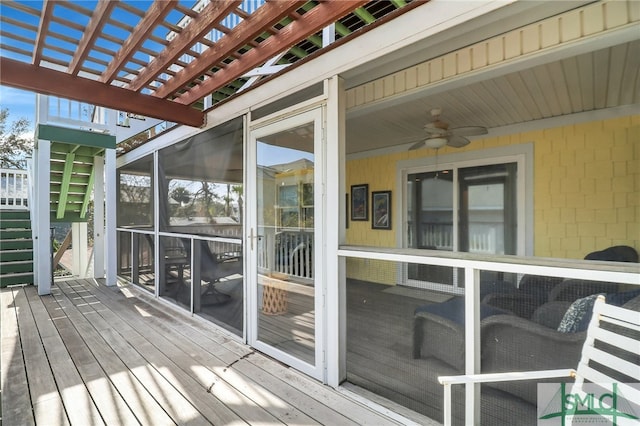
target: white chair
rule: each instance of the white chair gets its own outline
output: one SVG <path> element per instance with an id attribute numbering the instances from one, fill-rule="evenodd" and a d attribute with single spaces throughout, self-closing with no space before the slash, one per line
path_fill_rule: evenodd
<path id="1" fill-rule="evenodd" d="M 597 297 L 593 307 L 593 314 L 587 331 L 587 335 L 577 369 L 566 369 L 535 371 L 448 376 L 441 376 L 437 379 L 444 387 L 444 426 L 451 426 L 451 385 L 477 383 L 574 377 L 571 393 L 575 394 L 581 392 L 584 383 L 617 383 L 617 392 L 637 404 L 640 399 L 640 389 L 620 382 L 620 377 L 632 378 L 634 382 L 640 382 L 640 366 L 637 361 L 640 357 L 640 312 L 606 304 L 603 295 Z M 467 419 L 466 424 L 474 424 L 476 419 Z M 596 340 L 607 345 L 596 344 Z"/>

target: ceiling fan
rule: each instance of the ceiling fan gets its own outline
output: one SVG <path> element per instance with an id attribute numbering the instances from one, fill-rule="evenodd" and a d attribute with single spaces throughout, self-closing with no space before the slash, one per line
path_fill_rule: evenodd
<path id="1" fill-rule="evenodd" d="M 440 120 L 441 108 L 435 108 L 430 111 L 433 120 L 425 125 L 424 129 L 427 134 L 426 138 L 412 145 L 408 150 L 413 150 L 421 148 L 424 146 L 434 149 L 438 149 L 446 145 L 452 147 L 463 147 L 471 142 L 465 136 L 470 136 L 483 135 L 489 133 L 485 127 L 477 126 L 470 126 L 458 127 L 449 129 L 449 124 Z"/>

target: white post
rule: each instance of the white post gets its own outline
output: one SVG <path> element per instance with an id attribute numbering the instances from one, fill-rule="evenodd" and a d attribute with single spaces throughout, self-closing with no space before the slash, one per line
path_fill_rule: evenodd
<path id="1" fill-rule="evenodd" d="M 480 270 L 466 266 L 465 271 L 465 372 L 467 375 L 480 373 L 480 305 L 479 296 Z M 470 425 L 480 425 L 480 406 L 479 402 L 480 392 L 480 385 L 477 383 L 467 383 L 465 386 L 465 424 Z"/>
<path id="2" fill-rule="evenodd" d="M 444 426 L 451 426 L 452 422 L 451 399 L 451 384 L 445 382 L 444 387 L 444 391 L 443 414 L 443 422 Z"/>
<path id="3" fill-rule="evenodd" d="M 207 109 L 212 107 L 213 105 L 212 95 L 207 95 L 209 96 L 204 97 L 203 102 L 204 100 L 204 110 L 208 110 Z"/>
<path id="4" fill-rule="evenodd" d="M 160 196 L 159 158 L 158 151 L 155 151 L 153 155 L 153 166 L 152 175 L 153 179 L 152 186 L 153 212 L 154 222 L 153 226 L 154 232 L 153 238 L 154 244 L 154 269 L 155 291 L 155 297 L 160 297 L 161 286 L 164 286 L 164 281 L 166 278 L 160 264 L 161 243 L 159 234 L 160 224 L 160 206 L 159 202 Z"/>
<path id="5" fill-rule="evenodd" d="M 104 119 L 105 123 L 102 124 L 106 125 L 109 130 L 110 134 L 115 135 L 117 130 L 118 112 L 115 110 L 111 109 L 107 109 L 105 114 L 104 115 Z"/>
<path id="6" fill-rule="evenodd" d="M 327 27 L 323 28 L 322 35 L 322 39 L 323 47 L 325 47 L 335 42 L 335 23 L 333 23 Z"/>
<path id="7" fill-rule="evenodd" d="M 105 208 L 104 201 L 105 197 L 104 180 L 104 156 L 94 156 L 94 207 L 94 223 L 93 268 L 93 278 L 105 278 L 105 233 L 104 224 Z"/>
<path id="8" fill-rule="evenodd" d="M 107 149 L 105 152 L 105 238 L 105 245 L 106 281 L 106 285 L 111 286 L 116 285 L 117 277 L 117 246 L 116 223 L 117 216 L 116 201 L 117 182 L 116 181 L 116 154 L 115 149 Z"/>
<path id="9" fill-rule="evenodd" d="M 87 226 L 87 222 L 74 222 L 72 225 L 72 253 L 73 261 L 72 274 L 81 278 L 85 278 L 85 274 L 87 269 L 88 257 L 88 249 Z"/>
<path id="10" fill-rule="evenodd" d="M 47 95 L 43 95 L 37 94 L 36 97 L 36 123 L 41 124 L 47 124 L 49 120 L 48 116 L 49 102 L 49 98 Z"/>
<path id="11" fill-rule="evenodd" d="M 344 242 L 345 234 L 345 208 L 344 204 L 345 184 L 345 96 L 343 79 L 335 76 L 328 80 L 327 88 L 328 94 L 325 128 L 326 139 L 325 164 L 327 168 L 325 175 L 326 186 L 325 207 L 325 224 L 335 224 L 339 226 L 324 226 L 326 247 L 325 254 L 326 276 L 326 300 L 324 314 L 326 318 L 326 342 L 325 346 L 327 355 L 326 367 L 327 375 L 327 382 L 330 386 L 337 387 L 346 376 L 346 282 L 345 259 L 338 256 L 337 252 L 340 244 Z"/>
<path id="12" fill-rule="evenodd" d="M 51 291 L 52 272 L 51 253 L 50 224 L 50 191 L 48 190 L 50 185 L 50 142 L 45 140 L 38 140 L 34 158 L 36 163 L 35 172 L 35 203 L 34 220 L 31 222 L 36 224 L 37 230 L 32 234 L 36 236 L 33 242 L 34 252 L 34 271 L 39 295 L 48 295 Z"/>

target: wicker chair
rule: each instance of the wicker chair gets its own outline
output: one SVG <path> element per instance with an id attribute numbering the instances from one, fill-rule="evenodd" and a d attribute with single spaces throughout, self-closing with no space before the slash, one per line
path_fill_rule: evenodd
<path id="1" fill-rule="evenodd" d="M 513 292 L 496 292 L 488 294 L 482 298 L 482 303 L 512 312 L 520 317 L 529 319 L 537 308 L 548 301 L 550 292 L 564 280 L 560 277 L 554 277 L 531 275 L 524 275 L 520 281 L 517 291 Z"/>

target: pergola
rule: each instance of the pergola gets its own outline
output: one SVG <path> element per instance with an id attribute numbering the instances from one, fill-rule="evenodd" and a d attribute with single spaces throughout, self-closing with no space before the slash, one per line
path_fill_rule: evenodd
<path id="1" fill-rule="evenodd" d="M 226 99 L 269 75 L 284 71 L 288 66 L 325 52 L 334 40 L 349 39 L 424 2 L 407 0 L 384 1 L 344 0 L 315 1 L 283 0 L 272 1 L 238 0 L 194 1 L 158 0 L 147 2 L 124 0 L 99 0 L 95 2 L 45 0 L 41 2 L 25 1 L 3 1 L 0 10 L 1 33 L 0 84 L 4 85 L 196 127 L 203 126 L 205 119 L 204 108 Z M 322 31 L 328 27 L 332 29 L 322 38 Z M 206 105 L 202 100 L 209 96 L 210 100 Z"/>

